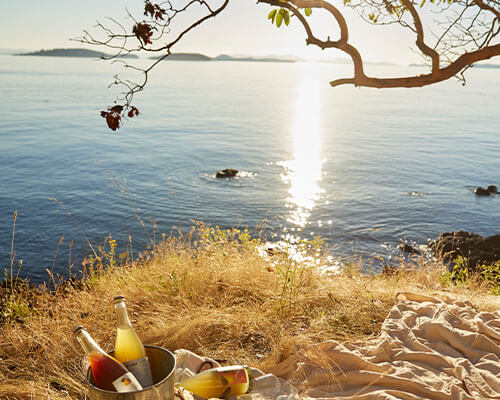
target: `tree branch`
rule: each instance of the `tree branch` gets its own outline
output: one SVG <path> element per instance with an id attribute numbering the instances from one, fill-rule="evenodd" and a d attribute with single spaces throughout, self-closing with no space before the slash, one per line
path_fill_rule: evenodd
<path id="1" fill-rule="evenodd" d="M 436 15 L 442 14 L 442 19 L 436 26 L 437 34 L 426 28 L 435 38 L 434 48 L 426 43 L 420 10 L 424 6 L 425 0 L 417 7 L 419 0 L 343 0 L 345 6 L 357 9 L 363 20 L 377 26 L 397 23 L 413 32 L 416 36 L 415 43 L 422 56 L 432 59 L 430 73 L 393 78 L 370 77 L 365 74 L 363 59 L 358 49 L 349 42 L 349 27 L 342 12 L 328 0 L 257 0 L 257 2 L 279 8 L 280 24 L 284 15 L 287 26 L 290 14 L 296 18 L 305 30 L 307 45 L 313 45 L 321 49 L 337 49 L 349 56 L 354 68 L 354 77 L 337 79 L 330 81 L 332 87 L 348 84 L 375 88 L 420 87 L 443 81 L 455 76 L 465 83 L 464 72 L 476 62 L 486 60 L 500 55 L 500 44 L 497 39 L 500 34 L 500 0 L 429 0 Z M 157 65 L 171 54 L 171 50 L 190 32 L 205 22 L 221 13 L 228 5 L 231 0 L 176 0 L 176 8 L 170 0 L 157 4 L 149 0 L 144 0 L 146 21 L 137 20 L 127 11 L 132 27 L 111 18 L 107 20 L 110 27 L 98 22 L 96 27 L 101 35 L 94 35 L 85 30 L 80 42 L 112 49 L 116 53 L 107 58 L 123 63 L 124 67 L 142 73 L 142 80 L 139 84 L 116 76 L 112 85 L 121 85 L 124 89 L 123 98 L 101 113 L 112 130 L 119 129 L 122 116 L 132 117 L 139 114 L 138 110 L 132 103 L 134 95 L 143 90 L 148 82 L 149 74 Z M 329 36 L 320 39 L 312 30 L 312 23 L 304 9 L 316 9 L 327 13 L 338 30 L 338 40 L 331 40 Z M 116 58 L 136 52 L 150 52 L 161 55 L 144 68 L 135 66 L 131 62 Z M 183 13 L 194 16 L 185 28 L 176 28 L 177 35 L 171 32 L 170 23 Z M 174 37 L 163 42 L 159 41 L 170 36 Z M 270 17 L 274 23 L 275 10 Z"/>
<path id="2" fill-rule="evenodd" d="M 446 67 L 441 69 L 437 72 L 415 76 L 396 78 L 376 78 L 355 76 L 354 78 L 346 79 L 340 79 L 329 82 L 332 87 L 339 86 L 345 84 L 353 84 L 356 86 L 360 86 L 376 88 L 386 88 L 407 87 L 405 88 L 421 87 L 446 80 L 460 73 L 466 67 L 476 62 L 488 59 L 500 55 L 500 44 L 488 47 L 470 53 L 466 53 L 459 57 L 453 62 Z"/>
<path id="3" fill-rule="evenodd" d="M 437 74 L 440 66 L 439 55 L 436 51 L 425 44 L 424 37 L 424 33 L 422 23 L 420 17 L 413 4 L 411 0 L 401 0 L 403 4 L 409 11 L 413 18 L 417 35 L 416 43 L 418 48 L 422 51 L 422 53 L 430 57 L 432 61 L 432 73 Z"/>
<path id="4" fill-rule="evenodd" d="M 473 0 L 476 5 L 482 9 L 487 10 L 494 14 L 497 20 L 500 22 L 500 11 L 499 11 L 492 7 L 486 4 L 481 0 Z"/>
<path id="5" fill-rule="evenodd" d="M 323 50 L 329 48 L 335 48 L 340 50 L 350 56 L 354 66 L 355 75 L 359 77 L 366 77 L 364 73 L 364 68 L 362 58 L 358 50 L 353 46 L 347 43 L 349 34 L 348 27 L 344 17 L 337 8 L 323 0 L 290 0 L 286 3 L 279 0 L 258 0 L 258 2 L 276 6 L 290 10 L 298 19 L 304 28 L 307 34 L 306 43 L 308 45 L 312 44 L 318 46 Z M 340 38 L 336 41 L 332 41 L 328 38 L 327 40 L 321 40 L 314 35 L 308 22 L 296 7 L 305 8 L 317 8 L 327 10 L 333 17 L 338 24 L 340 31 Z M 292 4 L 297 6 L 293 8 Z"/>
<path id="6" fill-rule="evenodd" d="M 107 111 L 101 111 L 101 115 L 105 118 L 110 129 L 115 130 L 119 128 L 123 117 L 127 116 L 131 118 L 139 114 L 138 110 L 132 103 L 135 94 L 143 90 L 148 82 L 150 71 L 171 54 L 171 50 L 184 36 L 209 19 L 215 17 L 227 7 L 229 0 L 225 0 L 217 8 L 213 8 L 208 4 L 208 0 L 187 0 L 182 7 L 174 8 L 170 2 L 158 4 L 153 3 L 149 0 L 145 0 L 144 15 L 150 16 L 150 20 L 140 22 L 135 19 L 127 9 L 128 18 L 134 23 L 132 29 L 128 30 L 125 26 L 113 19 L 108 19 L 120 27 L 123 33 L 117 34 L 113 30 L 98 22 L 97 26 L 106 37 L 100 40 L 88 31 L 84 31 L 84 36 L 77 40 L 86 44 L 101 46 L 116 50 L 116 53 L 109 57 L 103 57 L 122 63 L 125 68 L 141 72 L 143 76 L 141 83 L 136 83 L 129 80 L 122 80 L 117 74 L 112 85 L 121 85 L 125 91 L 122 98 L 115 100 L 115 105 L 108 107 Z M 153 47 L 153 42 L 157 42 L 165 35 L 170 33 L 170 23 L 178 15 L 189 11 L 191 6 L 199 5 L 205 9 L 205 13 L 179 32 L 175 37 L 159 47 Z M 142 51 L 157 53 L 164 52 L 157 58 L 146 68 L 137 67 L 126 61 L 118 58 L 124 54 Z M 136 37 L 136 46 L 129 47 L 127 41 Z M 159 35 L 152 35 L 156 31 Z"/>
<path id="7" fill-rule="evenodd" d="M 364 74 L 363 60 L 358 50 L 348 42 L 348 27 L 343 16 L 339 10 L 326 1 L 320 0 L 258 0 L 258 2 L 290 10 L 298 19 L 306 31 L 306 43 L 315 45 L 324 50 L 330 48 L 340 50 L 351 57 L 354 67 L 354 77 L 337 79 L 330 82 L 332 87 L 348 84 L 375 88 L 414 87 L 421 87 L 440 82 L 461 74 L 475 62 L 486 60 L 500 55 L 500 44 L 488 45 L 497 33 L 493 20 L 489 30 L 483 34 L 476 32 L 471 28 L 464 30 L 470 34 L 476 50 L 471 51 L 465 50 L 459 53 L 454 60 L 450 59 L 448 65 L 441 68 L 439 52 L 425 43 L 423 26 L 419 13 L 413 4 L 412 0 L 401 0 L 402 5 L 408 10 L 412 17 L 415 27 L 413 31 L 417 34 L 416 44 L 423 55 L 432 58 L 431 73 L 397 78 L 383 78 L 369 77 Z M 340 39 L 336 41 L 322 40 L 314 36 L 309 23 L 300 12 L 299 8 L 316 8 L 327 10 L 337 22 L 340 29 Z M 498 11 L 481 0 L 473 0 L 479 7 L 498 15 Z M 462 49 L 467 42 L 461 38 L 456 47 Z M 436 45 L 442 40 L 450 30 L 446 30 L 439 39 Z M 400 23 L 406 24 L 401 18 L 402 12 L 398 16 Z M 481 25 L 476 21 L 472 20 L 471 25 Z M 483 37 L 483 43 L 479 43 L 477 39 Z M 455 20 L 452 25 L 457 24 L 459 20 Z M 385 2 L 384 7 L 389 8 Z M 465 81 L 462 74 L 462 80 Z"/>

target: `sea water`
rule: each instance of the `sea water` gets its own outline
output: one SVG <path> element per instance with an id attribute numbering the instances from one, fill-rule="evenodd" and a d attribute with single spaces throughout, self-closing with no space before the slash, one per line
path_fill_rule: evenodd
<path id="1" fill-rule="evenodd" d="M 333 255 L 390 256 L 401 239 L 423 244 L 443 232 L 463 229 L 487 236 L 500 232 L 500 196 L 478 197 L 471 191 L 475 186 L 500 185 L 500 114 L 497 101 L 500 90 L 500 69 L 472 69 L 466 87 L 453 80 L 425 88 L 376 90 L 349 86 L 330 88 L 329 80 L 352 75 L 351 66 L 323 63 L 194 62 L 182 61 L 164 62 L 151 76 L 147 89 L 134 98 L 141 115 L 128 121 L 116 133 L 109 130 L 98 113 L 112 103 L 118 91 L 106 88 L 120 68 L 91 59 L 75 58 L 25 57 L 0 55 L 0 267 L 10 269 L 11 255 L 15 255 L 14 270 L 22 259 L 21 275 L 39 283 L 49 279 L 48 271 L 67 275 L 69 264 L 76 273 L 83 258 L 110 235 L 117 240 L 119 249 L 137 254 L 164 234 L 190 230 L 196 220 L 222 227 L 247 227 L 254 236 L 264 231 L 270 240 L 322 237 Z M 368 72 L 377 76 L 416 73 L 413 67 L 367 66 Z M 236 168 L 241 173 L 234 179 L 215 179 L 217 169 Z M 12 254 L 13 214 L 18 211 Z"/>

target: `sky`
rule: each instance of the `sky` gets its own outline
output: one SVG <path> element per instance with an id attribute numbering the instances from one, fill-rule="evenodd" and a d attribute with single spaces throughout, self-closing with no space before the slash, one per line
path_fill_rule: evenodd
<path id="1" fill-rule="evenodd" d="M 68 40 L 81 35 L 84 29 L 92 29 L 97 19 L 101 21 L 108 15 L 124 22 L 126 6 L 134 15 L 141 15 L 144 4 L 143 0 L 87 0 L 83 1 L 65 0 L 26 0 L 18 1 L 0 0 L 0 49 L 9 49 L 32 50 L 71 47 L 79 47 L 81 44 Z M 178 52 L 197 52 L 212 56 L 224 54 L 267 55 L 292 55 L 309 59 L 325 58 L 332 59 L 346 57 L 343 53 L 337 50 L 322 51 L 317 48 L 305 45 L 305 32 L 297 20 L 292 20 L 289 26 L 278 29 L 267 20 L 267 15 L 272 8 L 262 4 L 256 4 L 254 0 L 232 0 L 227 9 L 214 19 L 208 21 L 184 38 L 174 50 Z M 341 6 L 351 24 L 350 39 L 351 43 L 357 46 L 366 61 L 405 64 L 423 61 L 411 49 L 414 39 L 410 33 L 398 27 L 378 28 L 371 27 L 350 11 Z M 312 17 L 317 31 L 329 35 L 334 40 L 337 36 L 337 28 L 326 15 L 322 15 L 318 10 L 314 10 Z"/>

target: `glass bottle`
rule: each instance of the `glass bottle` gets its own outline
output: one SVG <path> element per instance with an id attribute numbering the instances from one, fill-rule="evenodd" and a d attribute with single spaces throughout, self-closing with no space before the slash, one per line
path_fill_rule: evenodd
<path id="1" fill-rule="evenodd" d="M 234 366 L 220 367 L 206 370 L 188 378 L 182 379 L 178 385 L 186 389 L 199 396 L 206 398 L 225 398 L 231 395 L 241 395 L 247 393 L 249 389 L 249 375 L 246 367 L 240 365 Z"/>
<path id="2" fill-rule="evenodd" d="M 77 326 L 74 330 L 76 338 L 83 348 L 90 364 L 95 385 L 101 389 L 112 391 L 125 392 L 130 392 L 144 389 L 132 373 L 128 371 L 126 367 L 113 357 L 109 355 L 96 343 L 83 326 Z"/>
<path id="3" fill-rule="evenodd" d="M 153 385 L 153 381 L 149 363 L 144 347 L 141 341 L 132 326 L 126 309 L 124 296 L 115 296 L 114 301 L 115 308 L 117 315 L 117 331 L 114 356 L 128 368 L 136 377 L 143 387 L 147 387 Z"/>

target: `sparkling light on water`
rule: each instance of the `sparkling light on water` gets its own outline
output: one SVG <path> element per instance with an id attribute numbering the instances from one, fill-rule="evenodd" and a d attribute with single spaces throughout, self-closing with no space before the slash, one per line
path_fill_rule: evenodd
<path id="1" fill-rule="evenodd" d="M 282 180 L 290 186 L 287 206 L 290 210 L 287 221 L 301 228 L 305 227 L 308 222 L 311 212 L 324 190 L 320 186 L 322 175 L 322 167 L 324 160 L 320 159 L 321 141 L 321 101 L 319 84 L 312 71 L 308 71 L 303 82 L 298 91 L 297 96 L 295 118 L 292 132 L 294 145 L 294 159 L 279 163 L 285 169 L 285 173 L 281 175 Z"/>

